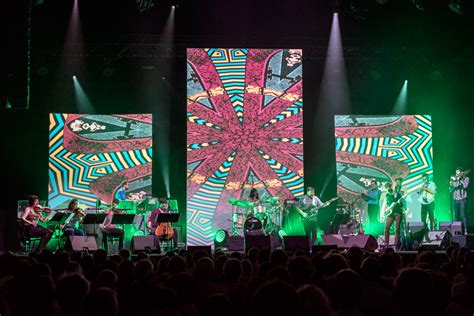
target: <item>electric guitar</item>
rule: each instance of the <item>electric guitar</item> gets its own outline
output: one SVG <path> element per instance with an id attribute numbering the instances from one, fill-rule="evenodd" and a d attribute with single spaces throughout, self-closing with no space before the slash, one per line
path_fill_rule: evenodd
<path id="1" fill-rule="evenodd" d="M 385 217 L 386 217 L 391 214 L 394 207 L 402 202 L 408 195 L 408 193 L 406 193 L 400 198 L 396 201 L 392 202 L 391 205 L 386 208 L 385 207 L 384 213 Z"/>
<path id="2" fill-rule="evenodd" d="M 295 208 L 301 216 L 302 217 L 302 221 L 309 221 L 317 217 L 319 208 L 320 209 L 328 206 L 333 202 L 340 198 L 339 197 L 335 197 L 317 206 L 312 206 L 304 210 L 304 211 L 296 206 L 295 207 Z"/>

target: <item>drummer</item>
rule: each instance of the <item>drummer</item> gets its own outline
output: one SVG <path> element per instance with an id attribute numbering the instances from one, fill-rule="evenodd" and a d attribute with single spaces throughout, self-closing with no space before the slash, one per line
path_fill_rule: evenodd
<path id="1" fill-rule="evenodd" d="M 253 188 L 250 191 L 248 198 L 249 210 L 247 214 L 247 217 L 254 217 L 256 212 L 257 213 L 264 213 L 264 211 L 262 203 L 258 192 L 257 189 Z"/>

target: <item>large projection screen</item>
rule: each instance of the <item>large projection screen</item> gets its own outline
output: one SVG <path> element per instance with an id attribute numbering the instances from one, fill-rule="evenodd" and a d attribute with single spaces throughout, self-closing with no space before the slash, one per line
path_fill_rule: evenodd
<path id="1" fill-rule="evenodd" d="M 65 208 L 73 197 L 79 200 L 80 205 L 92 207 L 102 204 L 110 205 L 122 183 L 128 180 L 129 188 L 126 192 L 126 200 L 138 200 L 144 196 L 151 194 L 152 184 L 152 114 L 101 115 L 50 113 L 49 141 L 49 205 L 54 208 Z"/>
<path id="2" fill-rule="evenodd" d="M 302 195 L 304 190 L 303 165 L 303 118 L 302 49 L 236 49 L 199 48 L 187 50 L 187 245 L 212 245 L 215 230 L 222 229 L 229 230 L 232 224 L 230 199 L 245 200 L 251 188 L 257 188 L 261 198 L 279 197 L 281 201 Z"/>
<path id="3" fill-rule="evenodd" d="M 336 115 L 335 120 L 337 182 L 338 196 L 348 203 L 354 203 L 355 207 L 364 211 L 368 208 L 366 202 L 361 198 L 360 193 L 368 189 L 371 179 L 375 179 L 381 184 L 392 182 L 397 178 L 403 178 L 403 187 L 408 193 L 406 218 L 408 222 L 420 220 L 420 211 L 421 207 L 417 193 L 422 184 L 422 175 L 427 172 L 432 178 L 433 170 L 432 125 L 430 115 L 377 116 L 355 115 Z M 383 192 L 381 201 L 382 205 L 379 219 L 384 220 L 383 212 L 385 197 Z"/>

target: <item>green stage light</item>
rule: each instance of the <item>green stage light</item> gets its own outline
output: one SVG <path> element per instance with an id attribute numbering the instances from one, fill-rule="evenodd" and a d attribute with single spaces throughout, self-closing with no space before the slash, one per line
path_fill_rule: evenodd
<path id="1" fill-rule="evenodd" d="M 216 248 L 220 247 L 226 243 L 229 237 L 228 232 L 225 230 L 217 230 L 214 237 L 214 243 Z"/>
<path id="2" fill-rule="evenodd" d="M 280 230 L 279 229 L 278 234 L 281 239 L 284 239 L 282 238 L 289 235 L 284 231 L 284 230 Z"/>

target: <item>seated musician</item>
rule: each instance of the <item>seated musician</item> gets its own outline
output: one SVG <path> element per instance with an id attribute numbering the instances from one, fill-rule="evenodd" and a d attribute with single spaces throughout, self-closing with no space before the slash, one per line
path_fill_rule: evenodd
<path id="1" fill-rule="evenodd" d="M 112 219 L 114 214 L 123 214 L 123 211 L 116 208 L 118 207 L 119 201 L 118 199 L 114 199 L 112 204 L 112 208 L 107 210 L 105 213 L 106 214 L 106 218 L 103 224 L 100 225 L 102 230 L 103 240 L 103 246 L 106 251 L 108 250 L 108 236 L 115 237 L 119 237 L 119 249 L 122 249 L 123 247 L 124 230 L 118 227 L 114 224 L 112 224 Z"/>
<path id="2" fill-rule="evenodd" d="M 168 200 L 165 198 L 160 198 L 159 200 L 160 204 L 159 208 L 154 209 L 148 218 L 147 223 L 147 227 L 150 235 L 156 235 L 156 230 L 162 223 L 157 222 L 159 213 L 160 214 L 168 214 L 172 212 L 169 208 Z M 173 244 L 177 246 L 177 233 L 175 228 L 172 228 L 173 232 L 172 235 Z M 164 223 L 167 224 L 169 223 Z M 160 237 L 162 236 L 157 236 Z"/>
<path id="3" fill-rule="evenodd" d="M 76 228 L 76 223 L 80 223 L 85 216 L 85 212 L 78 207 L 78 200 L 76 199 L 72 199 L 68 206 L 68 213 L 74 213 L 73 217 L 68 221 L 70 222 L 65 223 L 63 230 L 64 234 L 68 236 L 84 236 L 84 232 L 80 229 Z"/>
<path id="4" fill-rule="evenodd" d="M 45 249 L 47 244 L 52 237 L 53 233 L 50 229 L 48 229 L 38 226 L 38 221 L 45 221 L 46 217 L 42 215 L 43 208 L 40 203 L 38 196 L 33 195 L 29 197 L 29 206 L 25 208 L 25 209 L 21 218 L 23 223 L 23 231 L 24 237 L 28 238 L 35 237 L 41 237 L 40 243 L 38 247 L 38 251 L 41 251 Z"/>
<path id="5" fill-rule="evenodd" d="M 251 217 L 255 216 L 256 213 L 262 213 L 264 212 L 262 203 L 259 196 L 257 189 L 253 188 L 250 191 L 248 198 L 249 206 L 249 210 L 247 216 L 247 217 Z"/>

